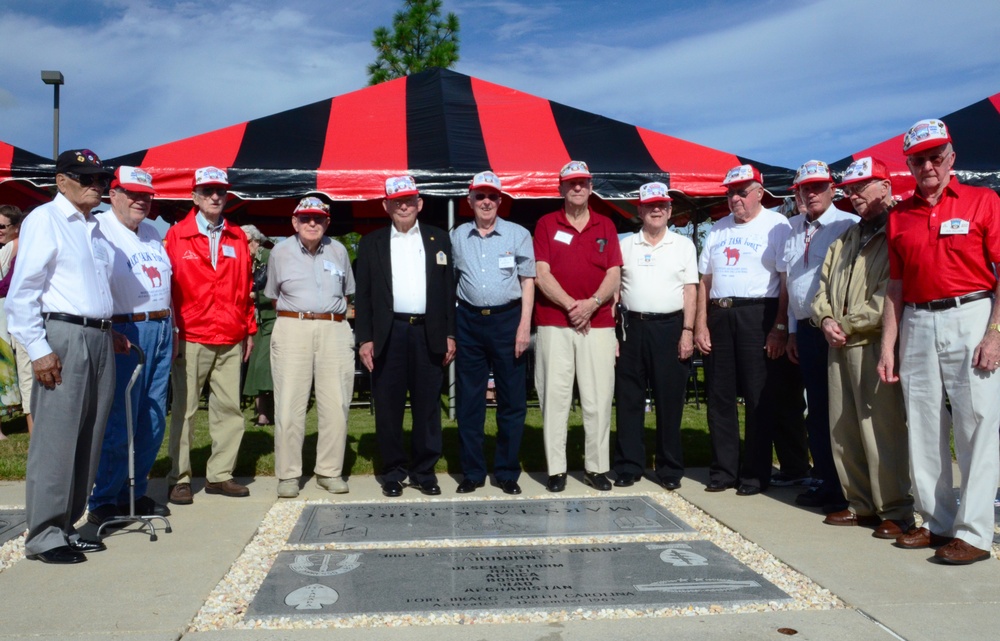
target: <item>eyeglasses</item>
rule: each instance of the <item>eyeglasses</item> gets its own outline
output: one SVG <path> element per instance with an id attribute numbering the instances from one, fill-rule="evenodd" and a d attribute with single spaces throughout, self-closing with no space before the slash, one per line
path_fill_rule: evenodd
<path id="1" fill-rule="evenodd" d="M 109 181 L 107 177 L 102 174 L 83 174 L 85 175 L 69 172 L 64 172 L 64 175 L 77 182 L 84 187 L 88 187 L 94 185 L 104 188 L 108 185 Z"/>
<path id="2" fill-rule="evenodd" d="M 741 198 L 745 198 L 751 193 L 760 188 L 757 187 L 749 187 L 738 191 L 733 189 L 727 190 L 726 194 L 728 198 L 737 197 Z"/>
<path id="3" fill-rule="evenodd" d="M 209 197 L 216 195 L 221 197 L 227 195 L 228 191 L 227 187 L 215 186 L 206 186 L 204 187 L 198 187 L 196 191 L 205 197 Z"/>
<path id="4" fill-rule="evenodd" d="M 919 155 L 915 155 L 907 157 L 907 164 L 915 168 L 922 168 L 928 161 L 935 167 L 940 167 L 943 163 L 953 152 L 949 152 L 947 153 L 941 153 L 931 156 Z"/>
<path id="5" fill-rule="evenodd" d="M 121 193 L 130 200 L 136 201 L 145 200 L 152 200 L 153 195 L 147 192 L 137 192 L 128 190 L 121 187 L 112 190 L 112 193 L 116 191 Z"/>
<path id="6" fill-rule="evenodd" d="M 328 219 L 328 217 L 320 215 L 298 215 L 296 216 L 300 224 L 306 225 L 311 224 L 322 225 L 324 221 Z"/>
<path id="7" fill-rule="evenodd" d="M 650 212 L 654 211 L 658 209 L 663 212 L 670 212 L 672 205 L 670 202 L 661 201 L 657 201 L 659 202 L 648 203 L 642 206 L 647 207 Z"/>
<path id="8" fill-rule="evenodd" d="M 500 194 L 494 193 L 476 193 L 473 198 L 477 201 L 481 201 L 485 199 L 488 199 L 493 202 L 498 202 L 500 199 Z"/>
<path id="9" fill-rule="evenodd" d="M 875 180 L 871 180 L 856 184 L 846 185 L 842 188 L 844 192 L 848 197 L 861 194 L 870 186 L 879 181 Z"/>

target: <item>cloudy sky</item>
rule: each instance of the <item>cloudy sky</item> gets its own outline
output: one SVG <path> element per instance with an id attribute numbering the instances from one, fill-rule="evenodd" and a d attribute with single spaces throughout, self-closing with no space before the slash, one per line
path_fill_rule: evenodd
<path id="1" fill-rule="evenodd" d="M 637 0 L 632 2 L 565 0 L 444 0 L 444 7 L 461 18 L 461 58 L 456 71 L 692 141 L 773 164 L 795 167 L 811 157 L 831 162 L 906 130 L 916 119 L 941 116 L 1000 91 L 1000 3 L 995 0 L 825 0 Z M 370 42 L 374 27 L 389 25 L 402 0 L 25 0 L 7 0 L 0 14 L 0 139 L 46 156 L 52 149 L 52 89 L 40 81 L 40 69 L 59 69 L 66 77 L 61 106 L 61 148 L 88 146 L 108 158 L 363 88 L 366 84 L 365 66 L 375 58 Z"/>

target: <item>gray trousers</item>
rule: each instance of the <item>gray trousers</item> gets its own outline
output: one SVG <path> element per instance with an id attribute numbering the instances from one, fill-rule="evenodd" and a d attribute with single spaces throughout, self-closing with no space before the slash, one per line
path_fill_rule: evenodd
<path id="1" fill-rule="evenodd" d="M 84 515 L 99 460 L 103 435 L 113 400 L 115 385 L 115 368 L 111 333 L 59 321 L 46 321 L 47 340 L 62 364 L 62 383 L 50 391 L 35 381 L 30 402 L 34 425 L 29 447 L 26 480 L 26 511 L 28 532 L 25 547 L 26 554 L 38 554 L 67 544 L 80 537 L 73 525 Z"/>

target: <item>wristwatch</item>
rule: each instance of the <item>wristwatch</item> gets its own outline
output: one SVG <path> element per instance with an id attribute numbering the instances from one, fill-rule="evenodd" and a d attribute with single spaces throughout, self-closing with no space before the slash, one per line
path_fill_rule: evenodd
<path id="1" fill-rule="evenodd" d="M 600 298 L 595 294 L 592 298 L 597 304 L 599 308 L 602 304 L 602 302 Z"/>
<path id="2" fill-rule="evenodd" d="M 781 323 L 776 323 L 773 328 L 779 331 L 787 331 L 787 327 L 785 324 Z"/>

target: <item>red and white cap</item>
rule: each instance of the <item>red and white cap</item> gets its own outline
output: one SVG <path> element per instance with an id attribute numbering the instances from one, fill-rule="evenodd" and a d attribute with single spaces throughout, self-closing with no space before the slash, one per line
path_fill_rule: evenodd
<path id="1" fill-rule="evenodd" d="M 903 155 L 912 155 L 928 149 L 953 142 L 946 125 L 942 121 L 935 119 L 925 119 L 917 122 L 905 133 L 903 141 Z"/>
<path id="2" fill-rule="evenodd" d="M 671 202 L 672 200 L 669 194 L 667 186 L 661 182 L 651 182 L 642 185 L 639 190 L 639 204 L 648 204 L 656 202 Z"/>
<path id="3" fill-rule="evenodd" d="M 592 175 L 587 164 L 582 161 L 571 160 L 562 167 L 559 173 L 560 182 L 582 178 L 592 178 Z"/>
<path id="4" fill-rule="evenodd" d="M 151 175 L 140 168 L 128 166 L 121 166 L 116 169 L 110 185 L 111 188 L 120 188 L 131 192 L 155 194 Z"/>
<path id="5" fill-rule="evenodd" d="M 385 188 L 386 198 L 391 199 L 405 197 L 415 195 L 420 195 L 414 180 L 411 176 L 405 175 L 403 176 L 391 177 L 385 180 Z"/>
<path id="6" fill-rule="evenodd" d="M 476 189 L 492 189 L 498 192 L 501 192 L 501 182 L 496 174 L 490 171 L 485 171 L 475 175 L 473 178 L 469 188 L 470 191 Z"/>
<path id="7" fill-rule="evenodd" d="M 825 162 L 817 160 L 809 160 L 798 168 L 793 183 L 793 189 L 801 185 L 809 183 L 820 182 L 833 183 L 834 181 L 829 167 Z"/>
<path id="8" fill-rule="evenodd" d="M 228 180 L 227 172 L 221 169 L 211 166 L 196 169 L 194 176 L 193 186 L 196 188 L 201 186 L 218 185 L 226 187 L 230 187 Z"/>
<path id="9" fill-rule="evenodd" d="M 293 213 L 294 217 L 301 214 L 314 214 L 330 216 L 330 210 L 329 205 L 318 198 L 310 196 L 300 200 Z"/>
<path id="10" fill-rule="evenodd" d="M 884 180 L 889 179 L 889 174 L 887 166 L 881 161 L 872 157 L 864 157 L 854 161 L 848 166 L 843 175 L 841 183 L 837 186 L 843 186 L 849 184 L 866 181 L 872 179 L 879 179 Z"/>
<path id="11" fill-rule="evenodd" d="M 749 164 L 745 164 L 733 168 L 728 171 L 721 185 L 726 186 L 750 181 L 754 181 L 762 184 L 762 179 L 761 174 L 758 169 Z"/>

